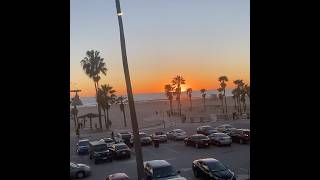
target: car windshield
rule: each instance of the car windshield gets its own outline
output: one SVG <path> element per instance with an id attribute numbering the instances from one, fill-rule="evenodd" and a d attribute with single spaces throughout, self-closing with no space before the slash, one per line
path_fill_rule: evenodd
<path id="1" fill-rule="evenodd" d="M 107 145 L 105 144 L 100 144 L 102 145 L 98 145 L 94 146 L 94 150 L 97 151 L 103 151 L 107 150 Z"/>
<path id="2" fill-rule="evenodd" d="M 218 137 L 228 137 L 228 135 L 224 134 L 218 134 Z"/>
<path id="3" fill-rule="evenodd" d="M 129 134 L 121 134 L 122 138 L 129 139 L 127 138 L 131 138 L 131 135 Z"/>
<path id="4" fill-rule="evenodd" d="M 206 127 L 203 128 L 208 131 L 210 130 L 214 130 L 214 128 L 210 126 Z"/>
<path id="5" fill-rule="evenodd" d="M 177 130 L 174 132 L 179 133 L 184 133 L 184 131 L 182 130 Z"/>
<path id="6" fill-rule="evenodd" d="M 116 148 L 117 150 L 128 149 L 127 145 L 117 145 Z"/>
<path id="7" fill-rule="evenodd" d="M 176 171 L 174 170 L 172 166 L 164 166 L 166 167 L 162 167 L 153 169 L 153 177 L 160 178 L 173 176 L 177 175 Z"/>
<path id="8" fill-rule="evenodd" d="M 107 143 L 112 143 L 114 141 L 111 139 L 105 139 L 103 140 Z"/>
<path id="9" fill-rule="evenodd" d="M 155 135 L 162 135 L 164 133 L 162 132 L 155 132 Z"/>
<path id="10" fill-rule="evenodd" d="M 223 164 L 218 161 L 214 162 L 211 162 L 207 163 L 208 166 L 211 171 L 223 171 L 228 169 L 223 165 Z"/>
<path id="11" fill-rule="evenodd" d="M 79 144 L 79 146 L 88 146 L 89 145 L 89 141 L 80 141 Z"/>

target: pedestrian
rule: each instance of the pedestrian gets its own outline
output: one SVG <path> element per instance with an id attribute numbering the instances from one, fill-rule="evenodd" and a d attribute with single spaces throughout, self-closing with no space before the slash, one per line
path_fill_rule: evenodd
<path id="1" fill-rule="evenodd" d="M 80 135 L 79 128 L 76 129 L 76 134 L 78 138 L 79 139 L 80 139 Z"/>
<path id="2" fill-rule="evenodd" d="M 97 123 L 95 123 L 95 128 L 98 129 L 97 127 Z"/>
<path id="3" fill-rule="evenodd" d="M 233 120 L 235 120 L 235 118 L 236 112 L 233 112 Z"/>
<path id="4" fill-rule="evenodd" d="M 114 141 L 114 132 L 112 130 L 111 137 Z"/>

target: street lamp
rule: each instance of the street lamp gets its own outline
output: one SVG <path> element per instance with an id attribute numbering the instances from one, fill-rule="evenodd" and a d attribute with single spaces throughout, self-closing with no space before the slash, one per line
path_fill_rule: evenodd
<path id="1" fill-rule="evenodd" d="M 115 0 L 116 6 L 119 25 L 120 34 L 120 38 L 122 57 L 123 65 L 126 84 L 127 90 L 128 100 L 130 112 L 132 127 L 134 139 L 134 146 L 136 155 L 136 159 L 138 175 L 138 179 L 141 180 L 145 180 L 144 173 L 143 161 L 142 156 L 142 152 L 140 144 L 139 131 L 137 120 L 132 90 L 130 77 L 127 59 L 125 43 L 125 39 L 123 30 L 122 15 L 120 4 L 119 0 Z"/>

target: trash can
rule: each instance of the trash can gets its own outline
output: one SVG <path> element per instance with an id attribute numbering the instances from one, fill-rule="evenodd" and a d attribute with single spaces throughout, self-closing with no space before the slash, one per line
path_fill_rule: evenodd
<path id="1" fill-rule="evenodd" d="M 159 148 L 159 139 L 154 139 L 153 142 L 155 148 Z"/>

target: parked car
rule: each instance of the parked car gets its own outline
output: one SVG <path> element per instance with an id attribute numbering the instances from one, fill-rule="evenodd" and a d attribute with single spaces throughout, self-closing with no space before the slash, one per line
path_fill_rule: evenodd
<path id="1" fill-rule="evenodd" d="M 211 134 L 208 136 L 210 140 L 210 144 L 219 145 L 217 146 L 224 145 L 229 145 L 229 147 L 232 143 L 232 141 L 231 137 L 224 133 L 215 133 Z"/>
<path id="2" fill-rule="evenodd" d="M 129 147 L 124 143 L 119 143 L 117 144 L 113 144 L 111 148 L 110 149 L 113 154 L 113 157 L 118 158 L 124 157 L 129 158 L 131 157 L 131 151 Z"/>
<path id="3" fill-rule="evenodd" d="M 83 178 L 89 176 L 91 174 L 91 170 L 89 166 L 85 164 L 77 164 L 73 162 L 70 162 L 70 178 Z"/>
<path id="4" fill-rule="evenodd" d="M 191 145 L 197 148 L 204 147 L 208 147 L 209 145 L 209 141 L 210 141 L 208 137 L 202 134 L 195 134 L 191 136 L 184 139 L 184 142 L 186 146 L 187 146 Z"/>
<path id="5" fill-rule="evenodd" d="M 225 132 L 226 134 L 230 136 L 231 132 L 235 131 L 236 130 L 238 129 L 236 128 L 229 128 L 231 129 L 227 129 Z"/>
<path id="6" fill-rule="evenodd" d="M 141 145 L 149 145 L 153 142 L 152 141 L 151 137 L 147 135 L 147 134 L 143 132 L 139 132 L 139 134 Z M 134 144 L 133 135 L 130 140 L 131 145 L 132 145 Z"/>
<path id="7" fill-rule="evenodd" d="M 193 161 L 192 166 L 193 173 L 195 177 L 203 177 L 207 179 L 222 180 L 236 180 L 236 177 L 234 173 L 219 161 L 213 158 L 208 158 L 204 159 L 200 159 Z"/>
<path id="8" fill-rule="evenodd" d="M 167 137 L 168 139 L 177 140 L 183 140 L 187 137 L 186 132 L 181 129 L 175 129 L 173 130 L 172 130 L 168 132 L 167 133 Z"/>
<path id="9" fill-rule="evenodd" d="M 167 142 L 167 136 L 165 132 L 161 131 L 159 131 L 155 132 L 155 133 L 151 135 L 152 140 L 155 139 L 157 139 L 161 142 Z"/>
<path id="10" fill-rule="evenodd" d="M 113 158 L 112 152 L 108 149 L 107 144 L 103 141 L 92 141 L 90 142 L 89 143 L 89 149 L 90 159 L 93 159 L 95 164 L 96 164 L 103 161 L 109 161 L 111 162 Z"/>
<path id="11" fill-rule="evenodd" d="M 231 137 L 233 142 L 239 142 L 241 144 L 250 142 L 250 130 L 248 129 L 239 129 L 232 131 L 230 134 Z"/>
<path id="12" fill-rule="evenodd" d="M 129 180 L 129 176 L 127 174 L 123 173 L 114 173 L 116 174 L 112 174 L 107 177 L 106 180 Z"/>
<path id="13" fill-rule="evenodd" d="M 79 155 L 82 154 L 88 154 L 89 152 L 89 140 L 87 139 L 83 139 L 78 141 L 76 150 Z"/>
<path id="14" fill-rule="evenodd" d="M 164 160 L 150 160 L 152 161 L 148 161 L 144 162 L 144 169 L 145 175 L 147 180 L 170 180 L 174 179 L 179 180 L 186 180 L 186 178 L 180 176 L 180 171 L 176 171 L 171 164 Z"/>
<path id="15" fill-rule="evenodd" d="M 207 135 L 218 132 L 217 130 L 210 126 L 206 125 L 207 126 L 201 126 L 197 128 L 197 134 L 202 134 L 207 136 Z"/>
<path id="16" fill-rule="evenodd" d="M 128 145 L 130 144 L 130 140 L 132 136 L 133 135 L 129 132 L 119 132 L 121 133 L 117 133 L 115 137 L 115 143 L 119 143 L 123 142 Z"/>
<path id="17" fill-rule="evenodd" d="M 231 128 L 235 128 L 229 124 L 225 124 L 218 126 L 216 129 L 220 132 L 225 133 L 231 129 Z"/>
<path id="18" fill-rule="evenodd" d="M 115 142 L 116 141 L 111 138 L 104 138 L 100 140 L 103 141 L 107 144 L 108 149 L 109 148 L 111 148 L 113 144 L 117 143 Z"/>

